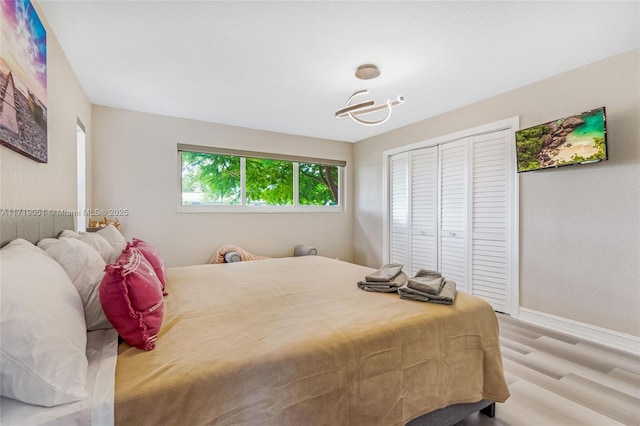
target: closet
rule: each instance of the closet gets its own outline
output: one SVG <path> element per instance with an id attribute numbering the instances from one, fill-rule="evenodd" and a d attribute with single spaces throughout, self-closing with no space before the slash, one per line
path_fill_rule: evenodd
<path id="1" fill-rule="evenodd" d="M 387 199 L 386 256 L 388 261 L 405 264 L 405 271 L 413 275 L 420 269 L 437 270 L 457 283 L 457 290 L 484 297 L 497 311 L 510 313 L 517 302 L 513 296 L 517 294 L 517 232 L 517 179 L 512 128 L 419 146 L 386 154 L 388 182 L 387 187 Z"/>

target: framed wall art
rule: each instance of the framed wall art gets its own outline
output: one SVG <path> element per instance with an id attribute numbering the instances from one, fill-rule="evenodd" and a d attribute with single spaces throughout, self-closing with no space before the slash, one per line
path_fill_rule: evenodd
<path id="1" fill-rule="evenodd" d="M 24 155 L 38 162 L 46 163 L 48 159 L 47 140 L 47 83 L 46 32 L 30 0 L 0 0 L 0 144 Z"/>

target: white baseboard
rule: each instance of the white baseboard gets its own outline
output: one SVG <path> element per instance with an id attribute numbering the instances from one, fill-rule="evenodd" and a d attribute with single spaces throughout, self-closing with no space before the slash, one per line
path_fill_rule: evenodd
<path id="1" fill-rule="evenodd" d="M 611 330 L 564 318 L 526 308 L 520 307 L 518 314 L 517 319 L 564 333 L 596 343 L 636 355 L 640 355 L 640 338 Z"/>

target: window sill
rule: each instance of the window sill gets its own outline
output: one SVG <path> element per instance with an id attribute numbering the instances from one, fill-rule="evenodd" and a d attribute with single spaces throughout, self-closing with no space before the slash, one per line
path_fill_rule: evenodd
<path id="1" fill-rule="evenodd" d="M 177 209 L 177 213 L 197 214 L 208 213 L 221 213 L 232 214 L 241 213 L 258 214 L 262 213 L 277 214 L 300 213 L 338 213 L 346 211 L 343 206 L 300 206 L 296 207 L 292 206 L 207 206 L 179 205 Z"/>

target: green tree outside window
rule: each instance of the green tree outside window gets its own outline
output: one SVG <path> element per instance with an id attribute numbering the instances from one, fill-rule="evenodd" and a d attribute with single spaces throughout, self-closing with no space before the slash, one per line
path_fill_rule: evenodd
<path id="1" fill-rule="evenodd" d="M 294 191 L 294 164 L 298 164 L 298 206 L 339 206 L 339 180 L 340 166 L 311 163 L 296 163 L 290 161 L 254 158 L 245 158 L 245 183 L 246 205 L 251 206 L 295 206 Z M 242 205 L 242 176 L 241 157 L 232 155 L 224 155 L 186 151 L 182 151 L 182 205 Z"/>

